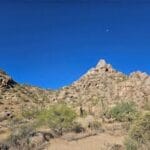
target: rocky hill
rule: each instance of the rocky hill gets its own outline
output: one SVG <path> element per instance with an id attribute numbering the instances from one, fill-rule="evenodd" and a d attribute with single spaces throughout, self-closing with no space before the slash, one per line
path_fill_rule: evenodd
<path id="1" fill-rule="evenodd" d="M 79 79 L 69 86 L 60 89 L 55 91 L 46 90 L 26 85 L 22 85 L 16 82 L 3 71 L 0 71 L 0 110 L 2 111 L 5 107 L 9 107 L 15 111 L 23 107 L 28 107 L 41 104 L 45 105 L 56 102 L 64 101 L 70 104 L 74 105 L 79 106 L 83 105 L 87 111 L 95 111 L 96 107 L 100 108 L 99 104 L 101 107 L 110 106 L 121 101 L 134 101 L 138 106 L 142 108 L 146 104 L 150 102 L 150 77 L 148 74 L 140 72 L 133 72 L 128 76 L 122 73 L 117 71 L 109 64 L 107 64 L 105 60 L 100 60 L 96 66 L 96 67 L 92 68 Z"/>
<path id="2" fill-rule="evenodd" d="M 4 117 L 2 116 L 8 112 L 12 114 L 11 116 L 15 116 L 17 114 L 24 108 L 31 108 L 38 105 L 43 105 L 50 102 L 51 98 L 50 98 L 55 92 L 48 90 L 44 90 L 37 87 L 35 87 L 27 85 L 23 85 L 16 82 L 8 75 L 3 71 L 1 69 L 0 74 L 0 114 L 0 119 Z M 5 116 L 4 118 L 6 119 Z"/>
<path id="3" fill-rule="evenodd" d="M 70 103 L 81 104 L 85 107 L 90 109 L 92 107 L 96 106 L 100 107 L 96 104 L 98 104 L 106 106 L 110 106 L 121 101 L 134 101 L 138 106 L 142 108 L 145 104 L 150 103 L 150 77 L 148 74 L 140 72 L 141 71 L 131 73 L 129 76 L 115 70 L 111 65 L 106 63 L 105 60 L 100 60 L 96 66 L 96 67 L 91 69 L 86 73 L 78 80 L 76 81 L 71 85 L 63 88 L 57 92 L 56 100 L 64 100 Z"/>

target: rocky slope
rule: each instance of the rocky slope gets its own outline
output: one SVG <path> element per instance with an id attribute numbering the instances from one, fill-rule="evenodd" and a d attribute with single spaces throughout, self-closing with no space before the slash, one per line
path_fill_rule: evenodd
<path id="1" fill-rule="evenodd" d="M 27 85 L 22 85 L 16 82 L 9 76 L 3 71 L 1 69 L 0 74 L 0 121 L 5 120 L 9 118 L 14 116 L 18 116 L 22 109 L 31 108 L 35 107 L 39 105 L 45 105 L 50 102 L 51 98 L 50 98 L 53 93 L 55 93 L 49 90 L 45 90 L 35 87 Z M 9 112 L 9 116 L 8 114 Z"/>
<path id="2" fill-rule="evenodd" d="M 70 104 L 74 105 L 78 108 L 82 105 L 88 111 L 93 111 L 93 113 L 98 109 L 102 107 L 110 106 L 121 101 L 134 101 L 138 106 L 142 108 L 145 104 L 150 103 L 150 77 L 147 73 L 137 72 L 132 73 L 128 76 L 122 73 L 115 70 L 111 65 L 106 63 L 105 60 L 100 60 L 96 66 L 96 67 L 92 68 L 79 79 L 69 86 L 63 88 L 56 91 L 45 90 L 39 88 L 26 85 L 21 85 L 16 82 L 3 71 L 0 71 L 0 110 L 3 111 L 6 109 L 16 111 L 22 108 L 34 106 L 39 105 L 46 105 L 51 103 L 56 102 L 64 101 Z"/>
<path id="3" fill-rule="evenodd" d="M 56 99 L 59 100 L 66 100 L 67 102 L 82 105 L 87 109 L 92 109 L 94 106 L 93 110 L 94 112 L 97 105 L 100 109 L 99 104 L 101 107 L 110 106 L 121 101 L 134 101 L 138 106 L 142 108 L 145 104 L 150 103 L 150 77 L 148 74 L 140 72 L 134 72 L 132 73 L 128 76 L 124 74 L 113 69 L 111 65 L 106 63 L 105 60 L 100 60 L 96 66 L 96 67 L 91 69 L 84 75 L 78 80 L 76 81 L 71 85 L 67 87 L 65 87 L 58 91 L 57 94 Z"/>

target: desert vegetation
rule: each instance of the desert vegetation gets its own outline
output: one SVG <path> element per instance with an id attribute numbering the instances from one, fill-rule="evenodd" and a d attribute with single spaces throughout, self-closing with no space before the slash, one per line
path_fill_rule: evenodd
<path id="1" fill-rule="evenodd" d="M 150 148 L 150 112 L 143 112 L 138 118 L 134 120 L 133 124 L 131 126 L 129 131 L 128 136 L 126 139 L 125 144 L 127 150 L 149 150 Z"/>
<path id="2" fill-rule="evenodd" d="M 59 129 L 60 134 L 64 133 L 62 132 L 68 130 L 73 124 L 74 119 L 75 121 L 76 115 L 76 114 L 74 110 L 66 105 L 67 104 L 56 104 L 54 105 L 53 105 L 46 109 L 41 110 L 37 116 L 37 122 L 40 126 L 45 125 L 52 129 L 52 130 L 56 130 L 58 131 Z"/>
<path id="3" fill-rule="evenodd" d="M 80 124 L 75 123 L 74 121 L 77 115 L 76 114 L 74 110 L 66 105 L 61 103 L 62 104 L 58 104 L 52 105 L 47 108 L 35 109 L 34 107 L 26 110 L 27 111 L 23 110 L 22 114 L 16 118 L 12 120 L 10 120 L 11 132 L 10 136 L 9 137 L 5 142 L 3 145 L 3 149 L 6 149 L 11 147 L 12 150 L 19 149 L 25 150 L 36 149 L 41 145 L 38 144 L 42 144 L 45 142 L 43 141 L 48 141 L 52 138 L 61 136 L 64 132 L 73 131 L 77 133 L 83 131 L 83 129 Z M 39 127 L 40 128 L 44 129 L 45 128 L 50 129 L 46 132 L 42 131 L 39 131 Z"/>
<path id="4" fill-rule="evenodd" d="M 121 102 L 117 104 L 111 108 L 106 111 L 106 117 L 111 118 L 109 117 L 114 118 L 118 121 L 130 121 L 134 120 L 137 114 L 137 110 L 135 104 L 136 103 L 134 103 L 130 101 L 131 102 Z"/>

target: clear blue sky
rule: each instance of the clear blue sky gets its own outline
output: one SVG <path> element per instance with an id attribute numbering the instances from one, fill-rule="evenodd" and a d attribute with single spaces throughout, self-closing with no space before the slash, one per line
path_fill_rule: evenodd
<path id="1" fill-rule="evenodd" d="M 91 67 L 95 66 L 100 58 L 104 58 L 117 69 L 127 74 L 135 70 L 141 70 L 150 73 L 150 1 L 140 0 L 90 0 L 45 0 L 0 0 L 0 67 L 12 76 L 17 81 L 21 83 L 27 83 L 45 88 L 58 88 L 71 83 L 76 80 Z"/>

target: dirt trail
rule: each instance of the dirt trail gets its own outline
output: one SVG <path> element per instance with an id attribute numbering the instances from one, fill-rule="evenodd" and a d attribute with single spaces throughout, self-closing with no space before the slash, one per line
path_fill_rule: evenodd
<path id="1" fill-rule="evenodd" d="M 93 136 L 78 140 L 79 141 L 73 141 L 69 142 L 65 140 L 61 139 L 56 139 L 52 140 L 50 144 L 45 150 L 107 150 L 113 145 L 117 144 L 122 145 L 123 143 L 123 141 L 124 137 L 122 136 L 115 136 L 104 133 L 102 133 L 102 134 L 94 136 Z M 123 150 L 123 148 L 121 149 Z"/>

